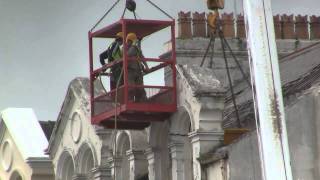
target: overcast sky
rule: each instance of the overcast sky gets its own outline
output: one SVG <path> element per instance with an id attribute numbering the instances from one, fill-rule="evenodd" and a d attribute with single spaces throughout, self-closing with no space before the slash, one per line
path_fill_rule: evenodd
<path id="1" fill-rule="evenodd" d="M 114 1 L 108 0 L 0 0 L 0 85 L 0 110 L 9 107 L 33 107 L 40 120 L 56 120 L 58 114 L 65 96 L 69 82 L 77 76 L 88 77 L 88 49 L 87 32 L 111 5 Z M 294 0 L 272 0 L 274 14 L 281 13 L 290 13 L 311 15 L 313 14 L 320 15 L 320 0 L 306 0 L 302 1 Z M 187 11 L 197 11 L 201 12 L 206 11 L 206 5 L 204 0 L 154 0 L 158 5 L 175 17 L 180 10 Z M 158 11 L 147 4 L 145 0 L 136 0 L 139 2 L 137 12 L 140 18 L 164 18 Z M 122 2 L 109 17 L 113 20 L 117 19 L 121 14 L 123 6 Z M 226 0 L 226 7 L 225 11 L 230 12 L 234 10 L 234 0 L 230 1 Z M 158 53 L 162 51 L 154 48 L 148 48 L 144 50 L 148 54 Z M 241 1 L 236 1 L 237 11 L 241 11 Z M 105 21 L 101 24 L 109 23 Z M 164 41 L 169 39 L 161 39 Z"/>

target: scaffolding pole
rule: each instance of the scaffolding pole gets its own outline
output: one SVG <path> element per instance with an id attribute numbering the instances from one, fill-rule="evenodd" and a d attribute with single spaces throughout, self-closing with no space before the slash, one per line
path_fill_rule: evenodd
<path id="1" fill-rule="evenodd" d="M 264 180 L 292 180 L 292 175 L 290 162 L 290 158 L 286 127 L 283 101 L 277 52 L 274 29 L 273 18 L 270 0 L 243 0 L 248 46 L 251 76 L 254 99 L 255 112 L 259 144 L 259 149 L 261 162 L 262 174 Z"/>

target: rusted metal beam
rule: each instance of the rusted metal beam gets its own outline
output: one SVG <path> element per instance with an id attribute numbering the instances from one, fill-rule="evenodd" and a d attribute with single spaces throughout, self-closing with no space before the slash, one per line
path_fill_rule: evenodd
<path id="1" fill-rule="evenodd" d="M 275 37 L 273 19 L 270 0 L 244 0 L 244 10 L 247 36 L 248 38 L 248 49 L 249 53 L 251 77 L 252 81 L 255 104 L 255 110 L 260 154 L 263 179 L 268 180 L 292 180 L 292 176 L 286 127 L 282 94 L 278 58 Z"/>

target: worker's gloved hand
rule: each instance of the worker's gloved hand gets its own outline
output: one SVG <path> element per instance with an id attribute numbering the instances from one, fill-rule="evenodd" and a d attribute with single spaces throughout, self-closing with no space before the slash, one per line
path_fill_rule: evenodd
<path id="1" fill-rule="evenodd" d="M 150 70 L 150 68 L 146 66 L 143 68 L 143 72 L 146 73 L 148 73 Z"/>
<path id="2" fill-rule="evenodd" d="M 97 80 L 95 79 L 99 78 L 99 74 L 95 74 L 93 77 L 93 80 Z"/>

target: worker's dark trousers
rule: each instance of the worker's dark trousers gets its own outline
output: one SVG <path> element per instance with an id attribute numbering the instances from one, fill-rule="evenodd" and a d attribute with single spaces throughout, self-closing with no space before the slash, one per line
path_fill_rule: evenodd
<path id="1" fill-rule="evenodd" d="M 110 86 L 111 90 L 117 88 L 118 79 L 120 78 L 121 74 L 121 72 L 122 66 L 118 66 L 118 67 L 111 68 L 111 72 L 112 72 L 110 80 Z M 123 74 L 122 76 L 119 83 L 119 87 L 123 85 Z M 117 66 L 116 64 L 115 66 Z"/>
<path id="2" fill-rule="evenodd" d="M 128 84 L 131 85 L 143 85 L 143 77 L 142 73 L 140 69 L 134 69 L 128 68 Z M 128 93 L 129 97 L 128 97 L 130 101 L 138 102 L 142 102 L 146 101 L 147 97 L 146 98 L 146 93 L 144 88 L 140 88 L 134 87 L 136 88 L 130 88 Z"/>

